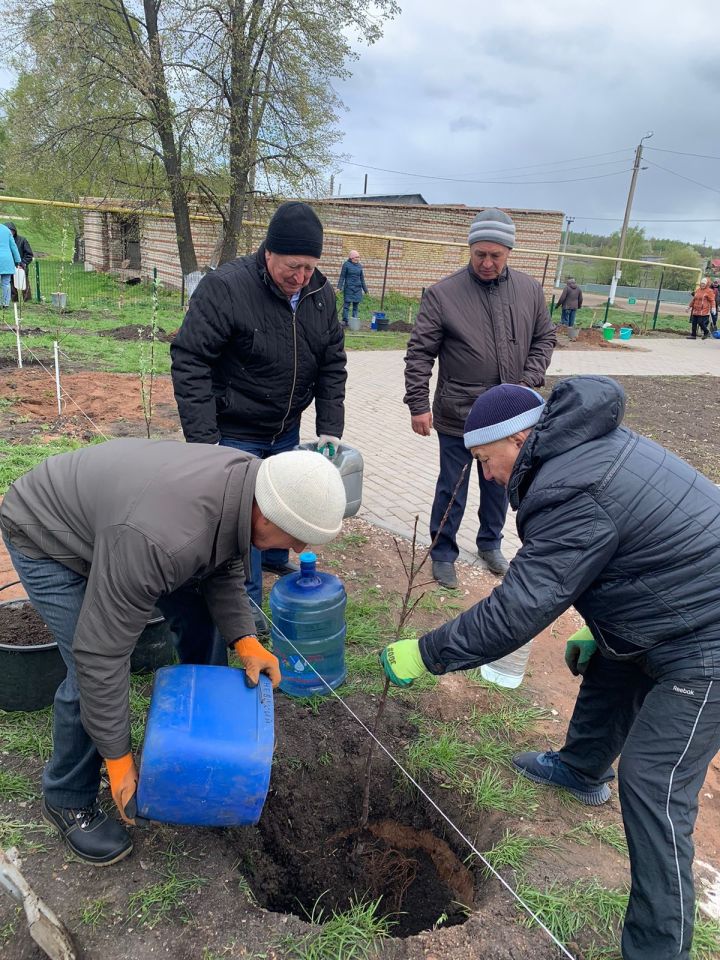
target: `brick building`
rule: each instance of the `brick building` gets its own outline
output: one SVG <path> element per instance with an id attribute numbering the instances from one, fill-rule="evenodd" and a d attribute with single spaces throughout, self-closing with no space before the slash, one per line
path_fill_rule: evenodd
<path id="1" fill-rule="evenodd" d="M 360 251 L 370 293 L 380 295 L 387 260 L 387 290 L 418 297 L 423 288 L 462 267 L 468 261 L 467 236 L 469 224 L 482 207 L 455 205 L 393 203 L 335 198 L 311 202 L 325 226 L 325 242 L 320 269 L 336 284 L 342 263 L 352 247 Z M 84 256 L 86 268 L 106 272 L 124 271 L 149 278 L 156 266 L 161 283 L 168 288 L 179 288 L 182 282 L 172 216 L 135 212 L 112 212 L 129 205 L 119 201 L 84 200 L 94 208 L 84 212 Z M 556 258 L 546 256 L 559 250 L 563 221 L 563 212 L 507 209 L 516 224 L 517 240 L 510 264 L 544 281 L 547 294 L 551 293 Z M 200 267 L 212 264 L 220 230 L 219 222 L 196 213 L 193 220 L 193 236 Z M 278 203 L 260 200 L 255 203 L 252 220 L 266 224 Z M 257 247 L 265 235 L 263 227 L 248 227 L 245 238 L 248 251 Z"/>

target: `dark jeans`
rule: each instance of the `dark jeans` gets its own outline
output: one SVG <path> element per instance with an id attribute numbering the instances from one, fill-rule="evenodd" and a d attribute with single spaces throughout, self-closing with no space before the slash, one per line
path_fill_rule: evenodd
<path id="1" fill-rule="evenodd" d="M 463 438 L 438 433 L 440 448 L 440 472 L 437 482 L 430 522 L 431 539 L 435 538 L 464 465 L 473 463 L 470 452 L 465 448 Z M 493 481 L 486 481 L 479 463 L 477 464 L 480 489 L 479 526 L 476 541 L 478 551 L 499 549 L 502 538 L 502 530 L 507 512 L 508 502 L 505 488 Z M 433 550 L 432 559 L 438 561 L 455 562 L 459 553 L 456 538 L 465 510 L 471 469 L 469 468 Z"/>
<path id="2" fill-rule="evenodd" d="M 349 318 L 349 309 L 352 303 L 352 315 L 355 319 L 358 315 L 359 301 L 352 301 L 346 299 L 343 304 L 342 317 L 343 322 L 347 322 Z"/>
<path id="3" fill-rule="evenodd" d="M 570 309 L 562 308 L 561 319 L 561 323 L 568 326 L 574 326 L 577 309 Z"/>
<path id="4" fill-rule="evenodd" d="M 691 337 L 696 337 L 698 327 L 702 328 L 703 335 L 707 335 L 709 332 L 709 315 L 706 316 L 692 315 L 691 320 L 692 327 L 691 332 Z"/>
<path id="5" fill-rule="evenodd" d="M 692 869 L 694 850 L 692 836 L 698 808 L 698 796 L 710 762 L 720 748 L 720 642 L 691 642 L 687 644 L 666 644 L 633 661 L 611 660 L 596 652 L 581 685 L 561 759 L 573 769 L 595 784 L 610 779 L 607 770 L 620 754 L 618 772 L 620 801 L 631 861 L 631 891 L 622 937 L 623 960 L 689 960 L 693 932 L 694 896 Z"/>
<path id="6" fill-rule="evenodd" d="M 43 772 L 42 783 L 43 793 L 52 806 L 76 808 L 87 806 L 95 800 L 98 792 L 102 759 L 83 726 L 80 714 L 79 693 L 72 644 L 87 585 L 86 579 L 55 560 L 28 558 L 6 542 L 6 546 L 14 566 L 32 604 L 51 630 L 67 668 L 67 675 L 55 694 L 53 716 L 53 752 Z M 158 601 L 157 606 L 166 615 L 176 634 L 176 645 L 181 662 L 227 664 L 226 648 L 213 625 L 203 599 L 196 591 L 181 588 Z"/>
<path id="7" fill-rule="evenodd" d="M 299 425 L 281 435 L 274 441 L 266 441 L 246 440 L 224 437 L 220 440 L 220 445 L 236 448 L 252 454 L 263 459 L 279 453 L 291 450 L 299 445 Z M 262 561 L 279 565 L 288 562 L 289 554 L 287 550 L 274 549 L 262 551 L 252 547 L 251 552 L 251 579 L 246 582 L 246 589 L 249 596 L 258 606 L 262 606 Z M 253 609 L 257 620 L 261 615 Z"/>

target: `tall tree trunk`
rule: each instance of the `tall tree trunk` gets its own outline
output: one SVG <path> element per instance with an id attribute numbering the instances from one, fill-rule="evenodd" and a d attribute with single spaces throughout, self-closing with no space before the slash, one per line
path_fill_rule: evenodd
<path id="1" fill-rule="evenodd" d="M 168 180 L 176 232 L 179 258 L 182 274 L 186 275 L 197 270 L 198 266 L 192 233 L 187 192 L 182 174 L 181 156 L 175 138 L 170 100 L 168 95 L 158 27 L 158 13 L 160 0 L 144 0 L 144 9 L 150 56 L 151 82 L 153 97 L 152 106 L 157 119 L 157 132 L 161 142 L 163 162 Z"/>

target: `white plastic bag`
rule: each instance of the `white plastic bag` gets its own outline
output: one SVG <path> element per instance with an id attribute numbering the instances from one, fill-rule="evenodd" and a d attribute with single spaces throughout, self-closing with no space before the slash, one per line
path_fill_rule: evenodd
<path id="1" fill-rule="evenodd" d="M 26 289 L 27 283 L 25 270 L 21 266 L 17 266 L 14 273 L 14 284 L 15 288 L 18 292 L 22 292 Z"/>

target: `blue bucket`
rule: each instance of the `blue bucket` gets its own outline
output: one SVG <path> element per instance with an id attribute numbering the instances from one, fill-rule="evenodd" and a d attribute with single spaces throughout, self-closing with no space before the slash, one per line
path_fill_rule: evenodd
<path id="1" fill-rule="evenodd" d="M 619 333 L 619 339 L 624 340 L 629 340 L 632 335 L 632 328 L 628 327 L 621 327 Z"/>
<path id="2" fill-rule="evenodd" d="M 147 723 L 137 793 L 138 814 L 142 817 L 167 823 L 208 826 L 240 826 L 257 824 L 268 792 L 274 743 L 274 714 L 271 682 L 264 675 L 256 688 L 247 687 L 244 671 L 227 667 L 196 665 L 177 665 L 157 670 Z"/>

